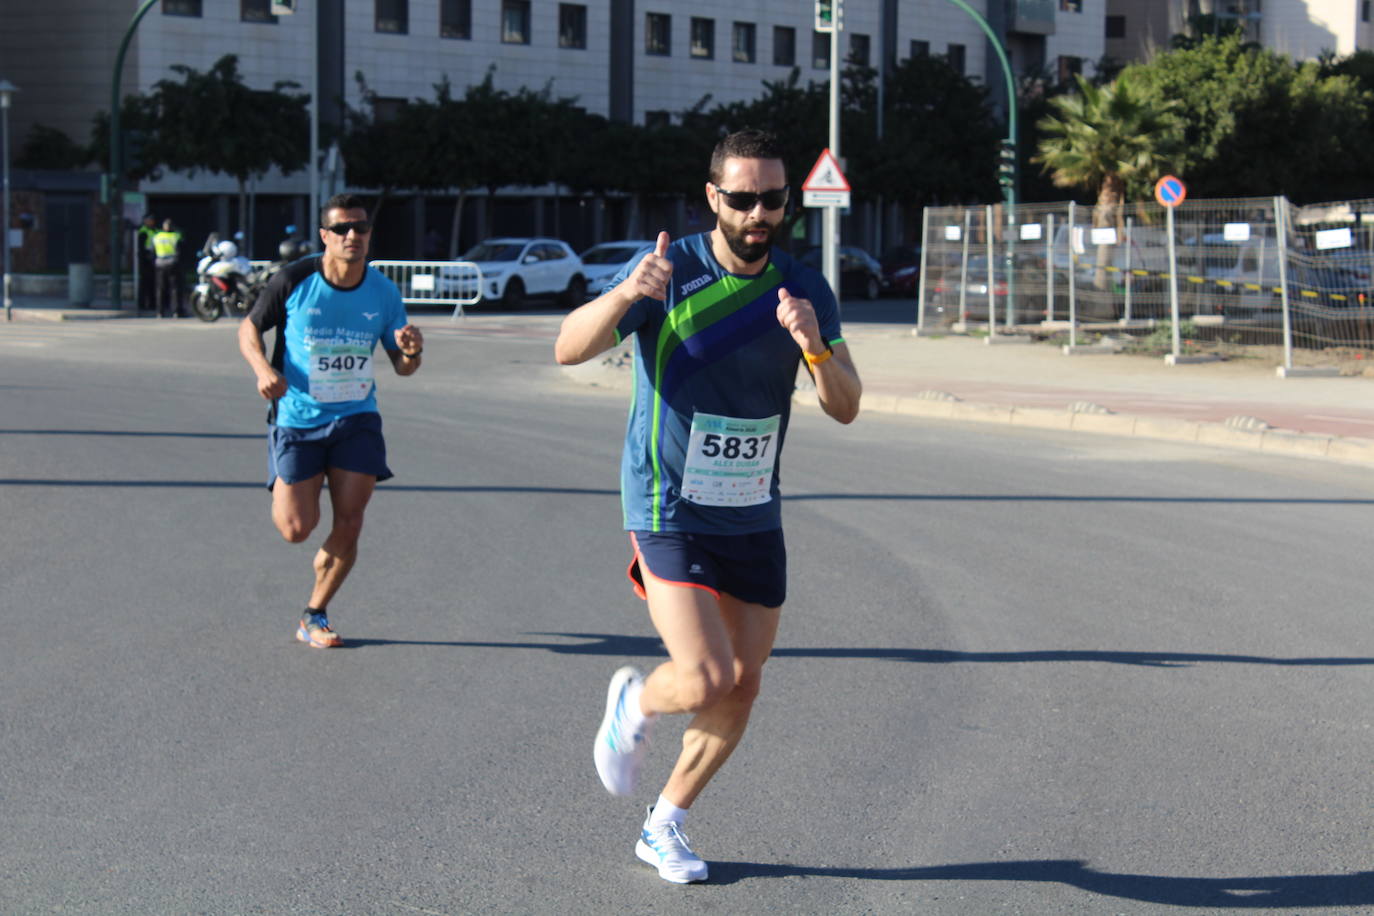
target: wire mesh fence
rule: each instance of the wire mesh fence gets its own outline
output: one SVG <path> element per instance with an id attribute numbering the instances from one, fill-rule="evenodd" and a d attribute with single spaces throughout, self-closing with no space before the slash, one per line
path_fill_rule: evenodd
<path id="1" fill-rule="evenodd" d="M 1178 318 L 1234 343 L 1283 345 L 1303 348 L 1374 347 L 1374 201 L 1354 201 L 1299 207 L 1279 198 L 1185 200 L 1175 209 L 1171 241 L 1164 207 L 1154 203 L 1132 203 L 1108 209 L 1065 203 L 1021 205 L 1010 216 L 1002 205 L 928 208 L 923 219 L 922 275 L 918 299 L 918 324 L 924 327 L 983 325 L 989 328 L 1134 328 L 1172 320 L 1176 300 Z"/>

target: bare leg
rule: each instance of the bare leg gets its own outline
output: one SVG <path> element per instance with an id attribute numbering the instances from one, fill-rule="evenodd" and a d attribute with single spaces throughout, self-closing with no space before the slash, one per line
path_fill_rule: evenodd
<path id="1" fill-rule="evenodd" d="M 760 685 L 762 666 L 770 654 L 782 610 L 744 603 L 727 594 L 717 600 L 705 590 L 672 586 L 645 575 L 651 616 L 671 657 L 647 677 L 640 703 L 644 712 L 663 713 L 696 712 L 683 737 L 683 749 L 662 794 L 680 808 L 688 808 L 742 739 Z"/>
<path id="2" fill-rule="evenodd" d="M 376 476 L 329 467 L 327 474 L 333 515 L 331 532 L 314 558 L 315 583 L 308 606 L 323 612 L 341 586 L 354 565 L 366 507 L 375 488 Z"/>

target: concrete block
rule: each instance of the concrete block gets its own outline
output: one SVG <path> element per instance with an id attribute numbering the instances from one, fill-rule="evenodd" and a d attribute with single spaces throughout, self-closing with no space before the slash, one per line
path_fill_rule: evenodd
<path id="1" fill-rule="evenodd" d="M 1081 344 L 1073 345 L 1067 344 L 1062 346 L 1063 355 L 1069 356 L 1074 355 L 1112 355 L 1120 352 L 1121 347 L 1117 345 L 1097 343 L 1098 344 Z"/>
<path id="2" fill-rule="evenodd" d="M 1016 334 L 992 333 L 985 340 L 985 344 L 990 345 L 1025 344 L 1029 344 L 1035 342 L 1029 337 L 1024 335 Z"/>
<path id="3" fill-rule="evenodd" d="M 1176 356 L 1171 353 L 1165 355 L 1164 360 L 1165 364 L 1171 366 L 1190 364 L 1199 364 L 1220 361 L 1221 357 L 1211 354 L 1192 354 L 1194 355 L 1182 354 Z"/>
<path id="4" fill-rule="evenodd" d="M 1338 367 L 1289 367 L 1279 366 L 1276 371 L 1277 378 L 1304 378 L 1319 377 L 1323 378 L 1340 377 L 1341 373 Z"/>

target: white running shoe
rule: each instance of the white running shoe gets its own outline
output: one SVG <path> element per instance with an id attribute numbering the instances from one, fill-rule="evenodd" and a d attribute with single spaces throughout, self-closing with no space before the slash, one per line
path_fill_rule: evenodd
<path id="1" fill-rule="evenodd" d="M 639 859 L 656 868 L 663 879 L 673 883 L 686 884 L 706 881 L 708 876 L 707 864 L 691 850 L 688 839 L 677 823 L 669 822 L 651 827 L 647 819 L 635 848 Z"/>
<path id="2" fill-rule="evenodd" d="M 648 741 L 646 723 L 636 730 L 632 725 L 632 718 L 626 705 L 627 695 L 634 684 L 642 685 L 643 676 L 635 667 L 625 666 L 616 671 L 609 684 L 605 713 L 595 740 L 594 757 L 597 772 L 605 788 L 613 795 L 628 795 L 633 793 Z"/>

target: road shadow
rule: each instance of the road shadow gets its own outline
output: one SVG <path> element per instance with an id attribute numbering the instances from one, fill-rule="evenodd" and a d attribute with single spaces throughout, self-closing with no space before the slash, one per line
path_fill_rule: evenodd
<path id="1" fill-rule="evenodd" d="M 249 433 L 219 433 L 176 431 L 89 430 L 57 429 L 0 429 L 0 435 L 71 436 L 138 438 L 187 438 L 210 439 L 265 439 L 265 434 L 261 432 Z"/>
<path id="2" fill-rule="evenodd" d="M 1092 662 L 1163 668 L 1190 667 L 1197 664 L 1218 663 L 1284 666 L 1335 666 L 1374 665 L 1374 657 L 1284 657 L 1207 653 L 1096 650 L 1079 649 L 991 652 L 968 652 L 936 649 L 873 647 L 802 648 L 781 646 L 775 647 L 770 657 L 775 659 L 798 658 L 863 660 L 882 660 L 928 664 L 984 663 L 1005 664 L 1051 662 Z M 418 641 L 375 639 L 349 640 L 345 645 L 419 645 L 547 651 L 556 654 L 619 657 L 665 658 L 667 654 L 658 636 L 571 632 L 533 632 L 522 635 L 581 641 L 570 642 L 522 640 L 512 641 Z"/>
<path id="3" fill-rule="evenodd" d="M 1033 860 L 900 868 L 817 867 L 746 862 L 709 862 L 711 883 L 725 885 L 752 878 L 826 877 L 881 881 L 981 881 L 1058 883 L 1102 896 L 1180 907 L 1227 909 L 1267 909 L 1325 907 L 1357 907 L 1374 905 L 1374 871 L 1347 874 L 1204 878 L 1143 875 L 1098 871 L 1077 860 Z"/>

